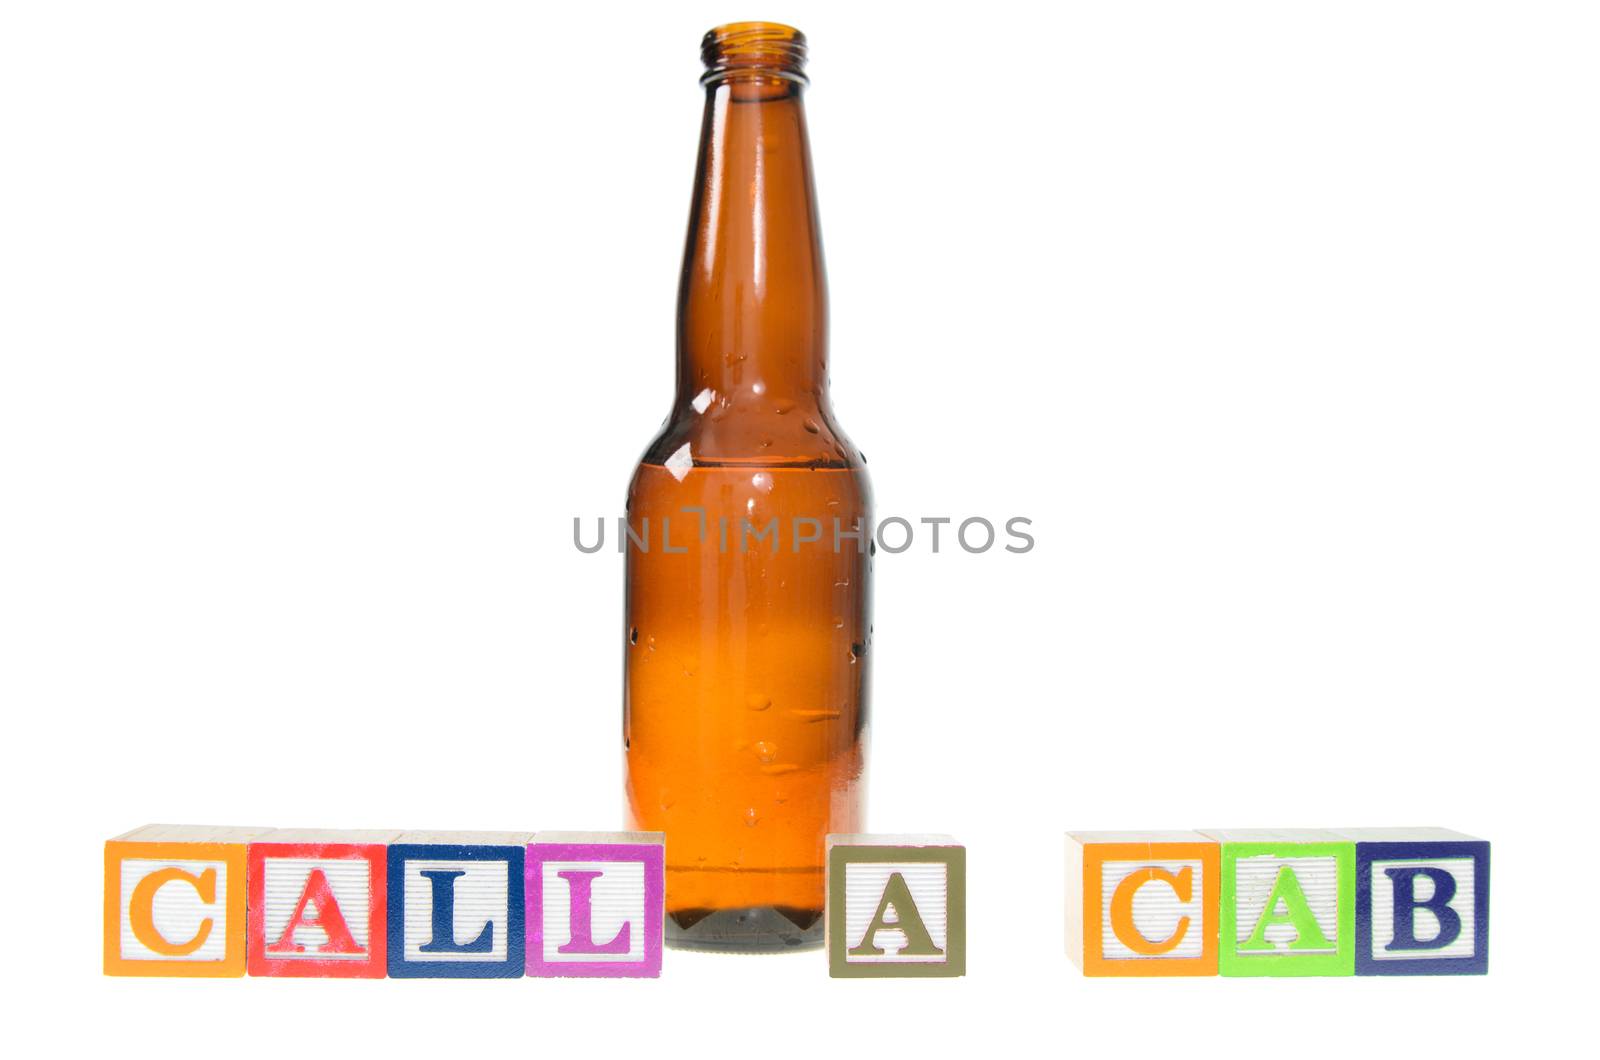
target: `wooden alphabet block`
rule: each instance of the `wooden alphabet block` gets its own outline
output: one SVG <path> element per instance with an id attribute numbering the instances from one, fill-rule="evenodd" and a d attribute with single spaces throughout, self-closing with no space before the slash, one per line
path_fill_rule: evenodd
<path id="1" fill-rule="evenodd" d="M 1076 832 L 1067 834 L 1066 913 L 1068 955 L 1087 976 L 1212 976 L 1218 974 L 1218 915 L 1221 845 L 1193 831 L 1130 831 L 1126 832 Z"/>
<path id="2" fill-rule="evenodd" d="M 948 837 L 841 834 L 826 838 L 826 948 L 832 977 L 956 977 L 966 974 L 966 851 Z"/>
<path id="3" fill-rule="evenodd" d="M 1354 973 L 1355 844 L 1332 832 L 1319 830 L 1205 830 L 1201 833 L 1221 843 L 1221 860 L 1219 973 L 1223 976 L 1348 976 Z"/>
<path id="4" fill-rule="evenodd" d="M 527 932 L 526 975 L 537 977 L 659 977 L 664 937 L 664 833 L 615 833 L 539 832 L 527 849 L 526 868 Z"/>
<path id="5" fill-rule="evenodd" d="M 350 978 L 383 978 L 386 971 L 386 844 L 400 834 L 398 830 L 354 831 L 308 829 L 278 829 L 251 843 L 248 850 L 248 971 L 251 976 Z"/>
<path id="6" fill-rule="evenodd" d="M 387 946 L 388 974 L 392 978 L 511 978 L 523 976 L 525 964 L 525 854 L 532 832 L 402 832 L 387 849 Z"/>
<path id="7" fill-rule="evenodd" d="M 156 824 L 138 828 L 106 843 L 104 886 L 104 971 L 106 975 L 135 976 L 235 977 L 246 974 L 246 844 L 266 829 Z"/>
<path id="8" fill-rule="evenodd" d="M 1356 842 L 1355 975 L 1466 975 L 1487 973 L 1489 906 L 1489 843 L 1444 828 L 1370 828 L 1340 830 L 1341 837 Z"/>

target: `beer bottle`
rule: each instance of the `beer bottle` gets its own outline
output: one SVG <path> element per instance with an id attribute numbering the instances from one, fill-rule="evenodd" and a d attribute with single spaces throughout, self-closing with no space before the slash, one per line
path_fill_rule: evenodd
<path id="1" fill-rule="evenodd" d="M 668 943 L 683 948 L 741 951 L 779 950 L 821 944 L 825 834 L 862 830 L 867 724 L 871 518 L 865 461 L 835 421 L 828 398 L 825 278 L 803 105 L 805 38 L 791 27 L 739 22 L 714 29 L 703 40 L 705 110 L 678 302 L 676 399 L 635 473 L 628 492 L 624 729 L 626 792 L 632 828 L 666 832 Z"/>

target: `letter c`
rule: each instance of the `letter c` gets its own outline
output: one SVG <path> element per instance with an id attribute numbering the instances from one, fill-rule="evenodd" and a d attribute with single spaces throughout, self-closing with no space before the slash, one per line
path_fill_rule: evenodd
<path id="1" fill-rule="evenodd" d="M 182 881 L 192 886 L 206 905 L 215 903 L 217 874 L 215 868 L 208 868 L 197 876 L 178 867 L 168 867 L 151 873 L 142 878 L 133 890 L 129 912 L 130 926 L 136 938 L 149 950 L 167 957 L 182 957 L 194 953 L 204 944 L 211 932 L 214 921 L 209 916 L 203 920 L 194 936 L 186 942 L 174 943 L 165 938 L 156 927 L 153 918 L 153 905 L 157 892 L 167 883 Z"/>
<path id="2" fill-rule="evenodd" d="M 1147 940 L 1136 927 L 1133 920 L 1133 903 L 1136 893 L 1144 884 L 1154 880 L 1159 880 L 1169 885 L 1181 902 L 1188 903 L 1192 897 L 1193 872 L 1191 866 L 1185 866 L 1176 875 L 1159 867 L 1151 866 L 1136 870 L 1125 877 L 1115 889 L 1110 905 L 1110 920 L 1114 934 L 1128 949 L 1143 956 L 1159 956 L 1176 948 L 1182 941 L 1190 924 L 1190 917 L 1186 915 L 1180 918 L 1175 929 L 1167 939 L 1153 941 Z"/>

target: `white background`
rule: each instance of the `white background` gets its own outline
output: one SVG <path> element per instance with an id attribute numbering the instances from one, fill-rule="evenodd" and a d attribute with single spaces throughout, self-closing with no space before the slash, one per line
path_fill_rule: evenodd
<path id="1" fill-rule="evenodd" d="M 1600 35 L 1592 5 L 1539 3 L 695 4 L 60 2 L 0 7 L 0 689 L 4 702 L 8 1031 L 147 1055 L 218 1042 L 236 1054 L 486 1048 L 595 1051 L 592 1031 L 673 1055 L 813 1055 L 872 1030 L 888 1049 L 1233 1053 L 1251 1040 L 1333 1057 L 1379 1041 L 1387 1051 L 1501 1052 L 1577 1024 L 1594 934 L 1568 917 L 1600 879 L 1592 826 L 1599 585 Z M 951 833 L 971 849 L 971 972 L 964 981 L 831 982 L 821 955 L 747 959 L 669 953 L 659 982 L 140 982 L 100 977 L 100 842 L 144 821 L 343 826 L 603 829 L 620 823 L 621 556 L 574 551 L 571 517 L 619 513 L 630 469 L 670 402 L 674 297 L 701 110 L 697 42 L 708 26 L 742 16 L 794 21 L 812 40 L 810 112 L 833 295 L 833 384 L 839 419 L 870 457 L 880 515 L 1033 517 L 1033 553 L 879 555 L 871 827 Z M 1473 980 L 1084 981 L 1060 945 L 1064 828 L 1413 824 L 1451 825 L 1494 841 L 1493 972 Z"/>

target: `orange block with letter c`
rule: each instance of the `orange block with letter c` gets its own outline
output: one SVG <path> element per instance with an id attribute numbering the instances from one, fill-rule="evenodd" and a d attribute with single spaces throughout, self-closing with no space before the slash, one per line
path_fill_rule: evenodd
<path id="1" fill-rule="evenodd" d="M 201 826 L 149 825 L 105 843 L 103 972 L 118 976 L 236 977 L 246 974 L 246 841 L 264 830 Z"/>
<path id="2" fill-rule="evenodd" d="M 1083 833 L 1069 834 L 1069 904 L 1069 949 L 1086 976 L 1215 976 L 1218 972 L 1218 901 L 1220 889 L 1220 845 L 1195 833 Z"/>

